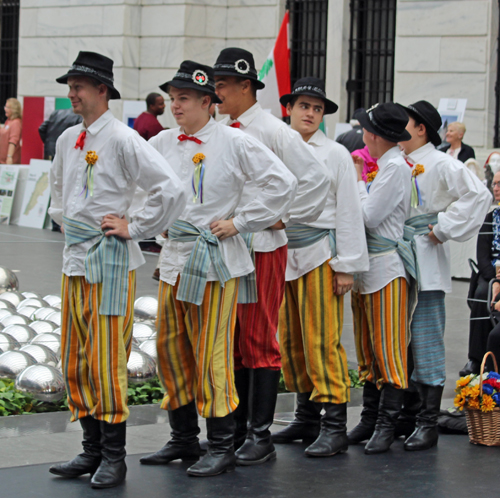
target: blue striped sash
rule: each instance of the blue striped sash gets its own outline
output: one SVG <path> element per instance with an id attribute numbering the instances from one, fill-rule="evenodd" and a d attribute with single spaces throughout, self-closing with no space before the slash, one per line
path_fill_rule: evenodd
<path id="1" fill-rule="evenodd" d="M 436 213 L 429 213 L 415 216 L 406 220 L 405 225 L 406 225 L 414 229 L 414 235 L 427 235 L 430 231 L 428 227 L 429 224 L 436 225 L 438 222 L 438 218 Z"/>
<path id="2" fill-rule="evenodd" d="M 100 237 L 88 251 L 85 260 L 85 275 L 87 282 L 93 284 L 102 283 L 102 298 L 99 309 L 100 315 L 111 315 L 126 316 L 128 289 L 129 255 L 126 240 L 113 236 L 107 238 L 101 229 L 97 229 L 86 223 L 62 216 L 66 243 L 67 247 L 87 241 L 95 237 Z"/>
<path id="3" fill-rule="evenodd" d="M 239 278 L 238 303 L 241 304 L 257 303 L 258 301 L 256 278 L 256 269 L 249 274 Z M 254 237 L 254 233 L 246 233 L 244 234 L 240 234 L 246 244 L 255 268 L 255 253 L 253 245 Z"/>
<path id="4" fill-rule="evenodd" d="M 198 306 L 202 304 L 207 280 L 207 276 L 210 265 L 212 263 L 223 288 L 225 282 L 231 279 L 231 275 L 221 255 L 219 243 L 219 239 L 208 230 L 203 230 L 198 228 L 187 221 L 177 220 L 168 231 L 169 240 L 181 242 L 196 242 L 187 262 L 182 270 L 177 295 L 178 300 L 192 303 Z"/>
<path id="5" fill-rule="evenodd" d="M 285 230 L 288 240 L 288 249 L 296 249 L 308 247 L 328 236 L 332 257 L 337 256 L 336 245 L 336 233 L 335 229 L 325 229 L 313 227 L 301 224 L 297 224 L 286 228 Z"/>

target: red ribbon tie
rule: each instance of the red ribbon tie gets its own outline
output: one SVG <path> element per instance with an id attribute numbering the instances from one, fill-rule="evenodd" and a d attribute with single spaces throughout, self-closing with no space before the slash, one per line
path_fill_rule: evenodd
<path id="1" fill-rule="evenodd" d="M 234 122 L 229 126 L 235 128 L 240 128 L 241 124 L 240 122 L 236 121 Z"/>
<path id="2" fill-rule="evenodd" d="M 182 134 L 178 136 L 178 140 L 182 142 L 182 141 L 189 140 L 194 142 L 198 144 L 200 144 L 203 142 L 197 138 L 193 136 L 188 136 L 184 134 Z"/>
<path id="3" fill-rule="evenodd" d="M 86 138 L 86 132 L 85 130 L 81 132 L 77 140 L 74 148 L 76 149 L 81 148 L 79 149 L 83 150 L 85 138 Z"/>

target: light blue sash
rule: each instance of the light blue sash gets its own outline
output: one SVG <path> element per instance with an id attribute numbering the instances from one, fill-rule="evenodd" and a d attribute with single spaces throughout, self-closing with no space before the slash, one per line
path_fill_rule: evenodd
<path id="1" fill-rule="evenodd" d="M 288 249 L 295 249 L 304 248 L 310 246 L 328 236 L 331 251 L 334 258 L 337 254 L 336 247 L 336 233 L 335 229 L 325 229 L 313 227 L 301 224 L 297 224 L 286 228 L 285 230 L 288 240 Z"/>
<path id="2" fill-rule="evenodd" d="M 241 304 L 257 303 L 258 299 L 256 281 L 256 269 L 249 274 L 239 278 L 238 303 Z M 255 253 L 253 245 L 254 237 L 254 233 L 240 234 L 246 244 L 255 268 Z"/>
<path id="3" fill-rule="evenodd" d="M 430 231 L 428 227 L 429 224 L 434 225 L 438 224 L 438 218 L 436 213 L 429 213 L 415 216 L 406 220 L 405 225 L 414 228 L 414 235 L 424 235 L 429 233 Z"/>

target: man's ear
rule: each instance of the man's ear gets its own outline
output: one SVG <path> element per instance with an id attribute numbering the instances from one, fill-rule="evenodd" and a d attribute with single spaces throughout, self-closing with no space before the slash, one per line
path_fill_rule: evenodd
<path id="1" fill-rule="evenodd" d="M 290 116 L 291 116 L 292 107 L 290 103 L 287 103 L 286 107 L 287 115 Z"/>

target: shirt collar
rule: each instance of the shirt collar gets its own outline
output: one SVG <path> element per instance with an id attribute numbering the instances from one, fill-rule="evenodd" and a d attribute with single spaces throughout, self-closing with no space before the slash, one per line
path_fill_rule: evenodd
<path id="1" fill-rule="evenodd" d="M 324 133 L 321 129 L 318 129 L 311 137 L 307 143 L 311 145 L 318 146 L 322 146 L 326 144 L 328 139 Z"/>
<path id="2" fill-rule="evenodd" d="M 379 170 L 383 169 L 391 160 L 397 159 L 399 158 L 402 162 L 403 160 L 399 147 L 397 145 L 385 152 L 382 157 L 377 160 L 377 164 L 379 168 Z"/>
<path id="3" fill-rule="evenodd" d="M 82 121 L 82 130 L 86 130 L 91 135 L 97 135 L 110 121 L 114 119 L 113 113 L 109 109 L 103 114 L 94 122 L 86 129 Z"/>
<path id="4" fill-rule="evenodd" d="M 428 154 L 434 150 L 435 150 L 435 146 L 430 142 L 428 142 L 428 143 L 417 149 L 411 153 L 406 156 L 412 164 L 416 164 L 424 161 L 421 160 Z"/>
<path id="5" fill-rule="evenodd" d="M 207 142 L 212 134 L 215 130 L 217 123 L 211 116 L 207 124 L 201 129 L 192 136 L 196 137 L 199 140 L 204 143 L 208 143 Z M 179 132 L 184 133 L 184 131 L 181 127 Z"/>
<path id="6" fill-rule="evenodd" d="M 260 105 L 257 101 L 256 103 L 239 116 L 235 121 L 230 119 L 229 124 L 231 124 L 236 121 L 240 123 L 244 127 L 248 127 L 255 118 L 262 110 Z"/>

